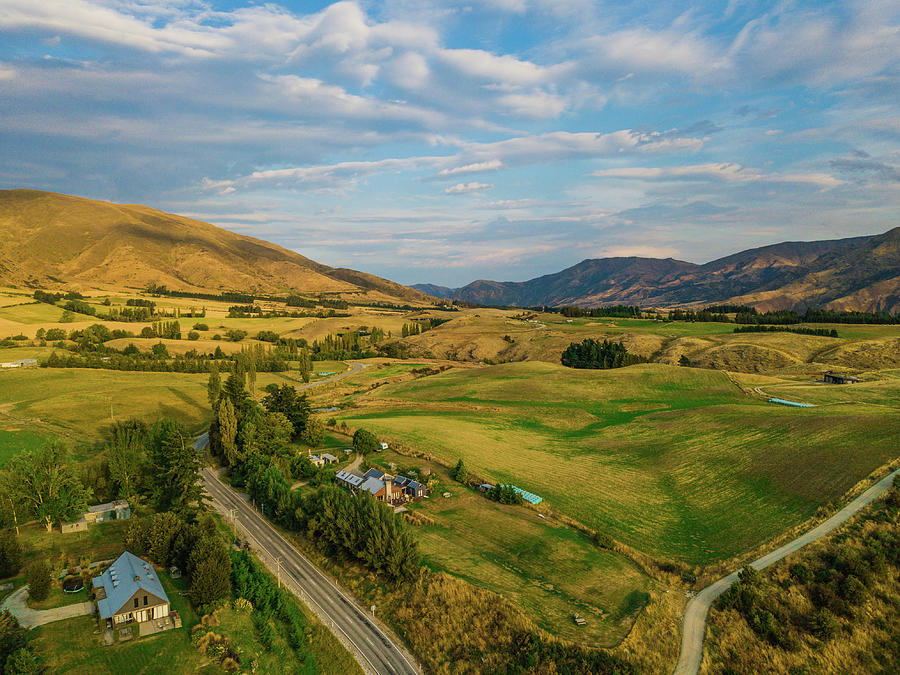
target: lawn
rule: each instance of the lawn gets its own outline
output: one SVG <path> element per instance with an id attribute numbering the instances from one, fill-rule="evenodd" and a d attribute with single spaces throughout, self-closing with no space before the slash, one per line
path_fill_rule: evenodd
<path id="1" fill-rule="evenodd" d="M 535 511 L 521 507 L 500 505 L 450 480 L 444 469 L 433 463 L 413 460 L 388 451 L 378 454 L 374 462 L 387 470 L 391 461 L 401 468 L 429 467 L 441 481 L 430 498 L 410 507 L 434 519 L 434 525 L 415 526 L 425 564 L 433 570 L 442 570 L 500 594 L 516 603 L 540 626 L 552 634 L 594 646 L 616 645 L 627 633 L 638 610 L 643 607 L 649 580 L 637 567 L 621 555 L 597 548 L 586 536 L 567 526 L 541 518 Z M 587 625 L 580 627 L 574 625 L 573 612 L 587 618 Z M 452 493 L 450 499 L 440 496 L 445 491 Z"/>
<path id="2" fill-rule="evenodd" d="M 26 602 L 29 608 L 40 610 L 45 610 L 85 602 L 90 599 L 87 588 L 83 588 L 79 591 L 72 593 L 63 592 L 61 586 L 51 585 L 50 592 L 47 598 L 41 601 L 36 601 L 29 597 Z"/>
<path id="3" fill-rule="evenodd" d="M 59 568 L 75 566 L 85 559 L 92 562 L 115 559 L 124 551 L 123 537 L 129 521 L 119 520 L 112 520 L 92 525 L 85 531 L 62 534 L 57 527 L 50 532 L 37 523 L 32 523 L 20 528 L 20 539 L 24 547 L 26 562 L 35 558 L 42 557 L 49 561 L 52 566 Z"/>
<path id="4" fill-rule="evenodd" d="M 721 372 L 650 364 L 611 371 L 576 371 L 549 364 L 531 362 L 459 371 L 383 387 L 359 400 L 362 407 L 337 414 L 352 427 L 368 427 L 386 439 L 431 454 L 451 465 L 462 456 L 472 473 L 495 482 L 510 482 L 544 497 L 552 507 L 647 553 L 700 564 L 721 560 L 748 549 L 800 522 L 897 454 L 900 410 L 857 404 L 789 410 L 746 395 Z"/>
<path id="5" fill-rule="evenodd" d="M 82 617 L 48 624 L 34 629 L 36 649 L 44 658 L 51 672 L 80 673 L 94 675 L 111 674 L 197 673 L 209 660 L 190 645 L 190 628 L 198 623 L 199 619 L 187 600 L 180 595 L 180 590 L 166 573 L 159 573 L 160 578 L 172 604 L 172 609 L 179 611 L 184 627 L 109 646 L 101 646 L 95 617 Z M 208 672 L 220 672 L 217 667 Z"/>

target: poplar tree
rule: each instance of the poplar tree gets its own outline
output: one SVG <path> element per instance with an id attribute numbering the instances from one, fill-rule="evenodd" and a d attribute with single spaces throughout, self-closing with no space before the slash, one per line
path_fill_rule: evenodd
<path id="1" fill-rule="evenodd" d="M 208 392 L 208 399 L 212 408 L 215 408 L 222 392 L 222 385 L 217 363 L 213 363 L 211 367 L 207 388 Z"/>
<path id="2" fill-rule="evenodd" d="M 219 441 L 223 456 L 229 466 L 234 466 L 238 459 L 237 436 L 238 426 L 234 408 L 229 397 L 224 397 L 218 407 L 218 427 Z"/>

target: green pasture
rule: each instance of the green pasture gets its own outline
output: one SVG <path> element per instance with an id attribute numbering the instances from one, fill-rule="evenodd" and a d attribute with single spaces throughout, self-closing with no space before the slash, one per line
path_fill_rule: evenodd
<path id="1" fill-rule="evenodd" d="M 59 321 L 64 311 L 62 307 L 48 304 L 35 302 L 35 303 L 24 304 L 0 307 L 0 318 L 24 324 L 32 324 L 55 323 Z M 76 318 L 84 315 L 76 314 Z"/>
<path id="2" fill-rule="evenodd" d="M 368 428 L 385 438 L 434 455 L 450 464 L 462 456 L 471 472 L 492 482 L 509 482 L 543 496 L 551 506 L 644 552 L 700 564 L 727 558 L 756 545 L 812 515 L 818 507 L 839 496 L 866 475 L 897 455 L 900 411 L 858 403 L 807 409 L 779 407 L 746 395 L 721 372 L 650 364 L 609 371 L 576 371 L 544 363 L 529 362 L 448 373 L 380 388 L 363 399 L 365 407 L 337 414 L 352 426 Z"/>
<path id="3" fill-rule="evenodd" d="M 207 374 L 151 373 L 85 369 L 43 369 L 21 369 L 0 373 L 0 423 L 9 427 L 19 427 L 26 423 L 33 431 L 54 433 L 75 444 L 96 441 L 111 420 L 135 417 L 151 422 L 163 417 L 173 417 L 194 430 L 207 422 L 210 414 L 206 388 L 208 378 Z"/>
<path id="4" fill-rule="evenodd" d="M 48 436 L 32 431 L 29 429 L 4 424 L 2 417 L 0 417 L 0 467 L 6 464 L 9 459 L 23 451 L 34 449 L 43 445 L 48 440 Z"/>
<path id="5" fill-rule="evenodd" d="M 648 580 L 630 561 L 618 554 L 597 548 L 586 536 L 567 526 L 540 518 L 537 512 L 523 507 L 501 505 L 490 501 L 480 494 L 451 481 L 444 471 L 437 470 L 442 481 L 428 500 L 416 505 L 416 509 L 434 519 L 435 524 L 416 527 L 425 564 L 435 570 L 442 570 L 500 594 L 516 603 L 539 625 L 552 634 L 596 646 L 610 646 L 618 643 L 627 634 L 637 610 L 643 607 Z M 398 466 L 419 466 L 423 464 L 388 451 L 378 455 L 379 464 L 395 461 Z M 587 625 L 580 627 L 574 625 L 573 612 L 587 618 Z M 445 490 L 452 494 L 446 499 L 440 496 Z"/>

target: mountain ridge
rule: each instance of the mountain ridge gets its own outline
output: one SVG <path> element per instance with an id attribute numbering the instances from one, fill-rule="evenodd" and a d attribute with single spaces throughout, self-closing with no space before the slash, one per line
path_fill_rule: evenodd
<path id="1" fill-rule="evenodd" d="M 355 270 L 332 268 L 270 242 L 224 230 L 208 223 L 136 204 L 120 204 L 30 189 L 0 190 L 0 280 L 8 284 L 50 288 L 65 285 L 117 285 L 144 289 L 149 283 L 162 284 L 174 290 L 334 293 L 366 293 L 374 291 L 399 300 L 428 302 L 430 298 L 416 290 Z"/>
<path id="2" fill-rule="evenodd" d="M 795 309 L 817 306 L 844 309 L 900 311 L 900 226 L 881 234 L 810 242 L 789 241 L 741 251 L 701 265 L 674 259 L 631 257 L 587 259 L 561 271 L 521 282 L 475 281 L 456 290 L 422 283 L 410 286 L 419 290 L 428 288 L 446 298 L 473 303 L 518 306 L 543 306 L 626 304 L 650 306 L 732 303 L 753 305 L 762 310 Z"/>

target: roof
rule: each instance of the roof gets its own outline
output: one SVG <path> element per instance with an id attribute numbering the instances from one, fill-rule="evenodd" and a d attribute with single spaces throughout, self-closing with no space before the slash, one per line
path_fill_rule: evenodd
<path id="1" fill-rule="evenodd" d="M 115 501 L 107 503 L 91 506 L 88 507 L 88 512 L 93 513 L 97 513 L 111 511 L 123 508 L 128 508 L 129 506 L 128 502 L 124 500 L 115 500 Z"/>
<path id="2" fill-rule="evenodd" d="M 532 504 L 538 504 L 543 501 L 542 497 L 524 490 L 514 485 L 511 485 L 502 487 L 509 487 L 522 496 L 523 500 Z"/>
<path id="3" fill-rule="evenodd" d="M 337 460 L 337 457 L 329 453 L 323 453 L 319 456 L 324 459 L 329 460 Z"/>
<path id="4" fill-rule="evenodd" d="M 381 478 L 369 477 L 361 484 L 361 489 L 375 495 L 383 489 L 385 484 Z"/>
<path id="5" fill-rule="evenodd" d="M 406 477 L 402 476 L 398 476 L 392 481 L 396 485 L 402 487 L 409 483 L 410 479 Z"/>
<path id="6" fill-rule="evenodd" d="M 106 619 L 115 615 L 137 591 L 143 590 L 160 598 L 169 603 L 169 601 L 156 572 L 148 562 L 126 551 L 110 565 L 108 569 L 100 576 L 93 579 L 93 588 L 103 588 L 106 596 L 98 601 L 98 608 L 101 618 Z"/>
<path id="7" fill-rule="evenodd" d="M 342 469 L 336 473 L 337 480 L 347 483 L 354 487 L 359 487 L 365 479 L 363 477 Z"/>
<path id="8" fill-rule="evenodd" d="M 419 488 L 423 487 L 422 484 L 416 481 L 412 480 L 411 480 L 405 485 L 406 489 L 409 489 L 416 490 Z"/>
<path id="9" fill-rule="evenodd" d="M 375 468 L 370 468 L 364 475 L 365 478 L 373 478 L 382 479 L 385 475 L 385 473 Z"/>

